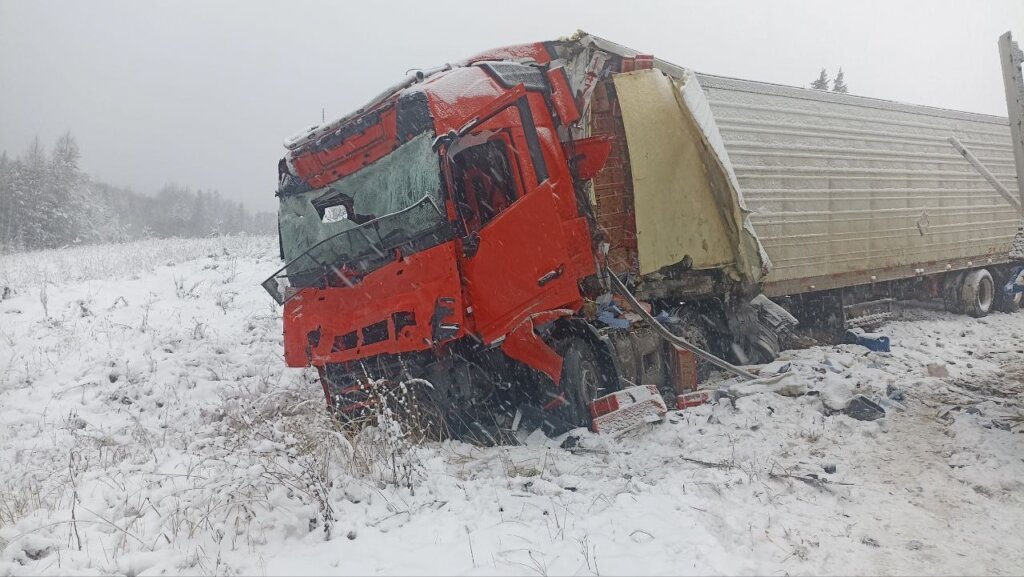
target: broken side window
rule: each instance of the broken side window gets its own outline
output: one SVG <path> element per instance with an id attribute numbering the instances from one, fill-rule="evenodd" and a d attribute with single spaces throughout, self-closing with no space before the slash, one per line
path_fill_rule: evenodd
<path id="1" fill-rule="evenodd" d="M 481 144 L 464 148 L 452 157 L 454 189 L 454 199 L 467 233 L 475 232 L 511 205 L 521 195 L 514 177 L 508 146 L 503 138 L 496 137 Z"/>

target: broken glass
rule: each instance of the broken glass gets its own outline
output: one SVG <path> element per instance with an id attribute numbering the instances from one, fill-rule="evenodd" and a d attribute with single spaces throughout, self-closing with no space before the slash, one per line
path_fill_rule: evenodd
<path id="1" fill-rule="evenodd" d="M 430 196 L 424 196 L 419 202 L 403 210 L 373 220 L 335 234 L 313 245 L 261 284 L 280 305 L 303 289 L 308 287 L 353 286 L 366 274 L 396 260 L 401 254 L 411 254 L 442 243 L 454 237 L 451 225 Z"/>
<path id="2" fill-rule="evenodd" d="M 319 242 L 374 219 L 399 212 L 413 206 L 426 196 L 441 206 L 440 166 L 437 154 L 431 149 L 431 135 L 424 133 L 401 145 L 388 155 L 354 173 L 322 188 L 281 198 L 279 216 L 281 242 L 285 260 L 290 261 L 301 255 Z"/>

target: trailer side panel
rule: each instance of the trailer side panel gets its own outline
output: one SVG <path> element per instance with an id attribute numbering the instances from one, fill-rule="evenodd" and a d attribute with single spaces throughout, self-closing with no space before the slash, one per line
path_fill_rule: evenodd
<path id="1" fill-rule="evenodd" d="M 950 143 L 949 137 L 956 136 L 1008 190 L 1018 189 L 1008 123 L 1005 118 L 911 105 L 882 100 L 698 74 L 708 98 L 751 215 L 751 220 L 773 263 L 765 291 L 772 296 L 820 290 L 1006 261 L 1018 223 L 1016 211 Z"/>

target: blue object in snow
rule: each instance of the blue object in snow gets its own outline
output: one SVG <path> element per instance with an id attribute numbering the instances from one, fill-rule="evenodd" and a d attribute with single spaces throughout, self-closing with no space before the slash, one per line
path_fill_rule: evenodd
<path id="1" fill-rule="evenodd" d="M 889 336 L 882 335 L 875 333 L 860 333 L 848 330 L 847 334 L 850 340 L 855 344 L 863 346 L 873 351 L 880 352 L 891 352 Z"/>

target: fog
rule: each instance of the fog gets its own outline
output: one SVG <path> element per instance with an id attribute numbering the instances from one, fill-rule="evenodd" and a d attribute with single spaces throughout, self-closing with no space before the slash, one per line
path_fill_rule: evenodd
<path id="1" fill-rule="evenodd" d="M 841 66 L 851 93 L 1004 116 L 1006 111 L 996 43 L 999 35 L 1011 29 L 1019 41 L 1024 34 L 1024 3 L 1018 0 L 975 2 L 691 2 L 529 1 L 490 3 L 475 1 L 386 2 L 236 2 L 24 1 L 0 0 L 0 149 L 16 156 L 37 136 L 48 146 L 69 129 L 82 147 L 82 167 L 95 178 L 149 193 L 170 182 L 216 190 L 257 210 L 272 209 L 282 140 L 305 126 L 348 113 L 409 71 L 455 61 L 495 46 L 556 38 L 582 29 L 701 72 L 807 87 L 824 66 L 832 77 Z"/>

